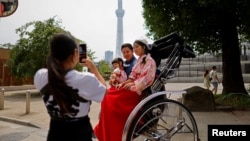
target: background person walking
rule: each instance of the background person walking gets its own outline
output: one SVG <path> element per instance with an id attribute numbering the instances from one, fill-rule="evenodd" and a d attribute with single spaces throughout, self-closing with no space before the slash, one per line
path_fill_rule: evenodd
<path id="1" fill-rule="evenodd" d="M 204 87 L 209 90 L 210 86 L 210 77 L 209 70 L 205 70 L 204 75 L 203 73 Z"/>
<path id="2" fill-rule="evenodd" d="M 217 70 L 216 66 L 213 66 L 211 71 L 210 72 L 210 77 L 212 78 L 211 83 L 213 86 L 212 92 L 215 94 L 217 94 L 218 86 L 220 83 L 219 79 L 218 78 L 216 68 Z"/>

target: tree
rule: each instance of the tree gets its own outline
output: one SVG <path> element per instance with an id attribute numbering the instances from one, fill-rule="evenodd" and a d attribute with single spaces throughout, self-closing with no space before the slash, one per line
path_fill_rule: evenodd
<path id="1" fill-rule="evenodd" d="M 20 39 L 19 39 L 11 50 L 10 53 L 10 58 L 8 61 L 8 65 L 10 68 L 12 76 L 13 75 L 19 78 L 32 77 L 37 70 L 38 69 L 45 66 L 46 60 L 46 55 L 48 54 L 49 48 L 49 41 L 53 34 L 60 32 L 66 32 L 61 28 L 60 23 L 60 21 L 56 21 L 54 17 L 49 19 L 44 21 L 45 22 L 39 21 L 35 21 L 27 23 L 16 30 L 16 33 L 19 34 Z"/>
<path id="2" fill-rule="evenodd" d="M 102 61 L 99 61 L 98 65 L 98 69 L 103 77 L 107 80 L 108 80 L 112 70 L 111 69 L 108 62 L 104 60 L 100 60 Z"/>
<path id="3" fill-rule="evenodd" d="M 49 51 L 49 41 L 54 34 L 63 32 L 64 33 L 70 33 L 62 28 L 60 24 L 61 24 L 61 20 L 56 20 L 55 16 L 46 20 L 42 22 L 43 21 L 36 21 L 30 22 L 17 29 L 16 28 L 16 33 L 19 34 L 20 38 L 14 46 L 11 46 L 10 57 L 8 61 L 8 65 L 10 69 L 12 75 L 16 76 L 18 78 L 22 78 L 33 77 L 35 73 L 39 68 L 47 66 L 46 65 L 46 57 Z M 94 55 L 95 51 L 94 53 L 91 49 L 88 49 L 88 56 L 93 59 L 95 58 Z M 84 42 L 80 40 L 76 38 L 77 43 L 78 42 Z M 76 68 L 79 70 L 82 68 L 78 65 Z"/>
<path id="4" fill-rule="evenodd" d="M 142 3 L 144 9 L 143 14 L 145 21 L 145 25 L 149 32 L 147 35 L 155 39 L 162 37 L 171 32 L 178 31 L 185 40 L 189 43 L 200 53 L 222 51 L 222 61 L 223 65 L 222 69 L 223 73 L 223 94 L 234 93 L 242 93 L 247 94 L 244 84 L 242 74 L 240 62 L 239 35 L 245 35 L 249 40 L 250 31 L 249 27 L 250 23 L 250 1 L 246 0 L 214 0 L 216 1 L 199 0 L 143 0 Z"/>

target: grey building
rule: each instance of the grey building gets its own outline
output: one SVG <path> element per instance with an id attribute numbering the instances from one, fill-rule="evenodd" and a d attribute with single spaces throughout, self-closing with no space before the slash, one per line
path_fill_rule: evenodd
<path id="1" fill-rule="evenodd" d="M 113 59 L 113 51 L 105 51 L 105 59 L 104 60 L 110 63 L 110 65 Z"/>

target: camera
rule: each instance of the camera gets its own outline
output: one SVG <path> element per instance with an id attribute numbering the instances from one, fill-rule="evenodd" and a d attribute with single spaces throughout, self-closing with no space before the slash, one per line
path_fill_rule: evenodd
<path id="1" fill-rule="evenodd" d="M 87 57 L 87 45 L 85 44 L 80 44 L 79 47 L 79 61 L 81 64 L 82 62 L 83 64 L 82 59 L 86 59 Z"/>

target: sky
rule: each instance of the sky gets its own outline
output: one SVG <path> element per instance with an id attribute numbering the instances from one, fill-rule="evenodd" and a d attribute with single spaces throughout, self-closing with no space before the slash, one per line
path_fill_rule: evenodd
<path id="1" fill-rule="evenodd" d="M 64 29 L 68 31 L 77 38 L 87 42 L 86 43 L 91 50 L 96 52 L 95 55 L 98 58 L 94 61 L 98 61 L 104 59 L 104 52 L 108 50 L 113 51 L 115 56 L 116 39 L 117 23 L 117 18 L 115 12 L 116 9 L 118 9 L 118 0 L 19 0 L 18 8 L 14 14 L 8 17 L 4 17 L 0 18 L 0 44 L 10 43 L 15 44 L 19 37 L 14 30 L 29 22 L 34 21 L 44 21 L 55 16 L 62 21 L 61 25 Z M 133 43 L 134 40 L 142 37 L 146 38 L 147 31 L 144 27 L 144 20 L 142 15 L 142 11 L 141 0 L 123 0 L 123 8 L 125 12 L 123 19 L 123 32 L 124 42 Z"/>

